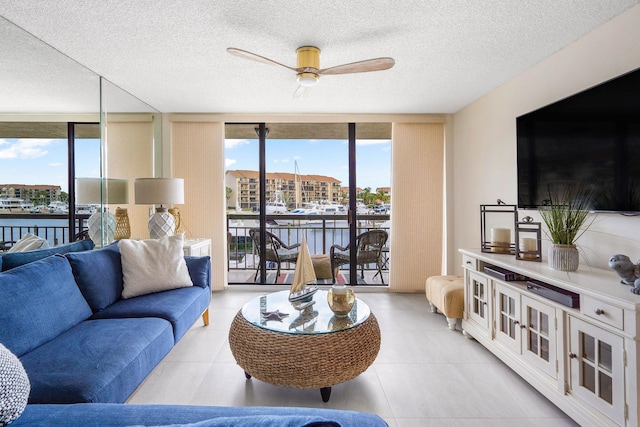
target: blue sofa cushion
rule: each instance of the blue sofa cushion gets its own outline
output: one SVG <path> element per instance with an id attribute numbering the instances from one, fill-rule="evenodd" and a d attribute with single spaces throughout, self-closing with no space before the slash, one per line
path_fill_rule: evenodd
<path id="1" fill-rule="evenodd" d="M 191 287 L 181 288 L 144 295 L 128 299 L 122 299 L 93 315 L 91 319 L 127 318 L 150 317 L 158 317 L 170 321 L 176 343 L 206 309 L 209 305 L 211 294 L 209 288 L 203 288 L 196 286 Z"/>
<path id="2" fill-rule="evenodd" d="M 77 286 L 67 259 L 62 256 L 50 256 L 50 257 L 0 273 L 0 341 L 11 351 L 19 357 L 52 339 L 88 318 L 93 313 Z"/>
<path id="3" fill-rule="evenodd" d="M 10 427 L 18 427 L 38 425 L 119 427 L 134 425 L 154 425 L 188 423 L 195 423 L 222 417 L 235 419 L 240 423 L 243 417 L 249 417 L 266 415 L 275 417 L 306 416 L 317 416 L 331 421 L 342 427 L 388 427 L 387 423 L 377 415 L 354 411 L 317 408 L 245 406 L 239 407 L 172 405 L 125 405 L 103 404 L 78 404 L 76 405 L 27 405 L 23 415 L 14 422 Z"/>
<path id="4" fill-rule="evenodd" d="M 125 319 L 91 320 L 83 322 L 20 358 L 31 382 L 30 403 L 77 403 L 86 402 L 123 403 L 171 349 L 174 344 L 171 326 L 166 320 L 155 318 L 142 319 Z"/>
<path id="5" fill-rule="evenodd" d="M 63 254 L 71 252 L 79 252 L 93 249 L 94 245 L 91 240 L 84 240 L 65 244 L 50 248 L 25 252 L 7 253 L 2 255 L 2 271 L 6 271 L 16 267 L 36 261 L 56 254 Z"/>
<path id="6" fill-rule="evenodd" d="M 209 287 L 210 285 L 210 256 L 204 256 L 198 257 L 192 256 L 184 256 L 191 280 L 194 286 L 198 286 L 202 288 Z"/>
<path id="7" fill-rule="evenodd" d="M 90 251 L 70 253 L 65 255 L 71 266 L 77 284 L 85 298 L 94 312 L 100 311 L 121 298 L 123 286 L 122 266 L 120 252 L 116 241 L 106 247 Z"/>

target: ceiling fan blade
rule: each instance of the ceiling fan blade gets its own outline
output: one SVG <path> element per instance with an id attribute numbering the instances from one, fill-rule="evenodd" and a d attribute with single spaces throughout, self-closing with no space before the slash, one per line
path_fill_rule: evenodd
<path id="1" fill-rule="evenodd" d="M 232 55 L 239 57 L 256 61 L 271 65 L 277 65 L 291 70 L 297 72 L 296 68 L 288 66 L 273 60 L 257 54 L 237 48 L 233 48 L 229 47 L 231 48 L 227 48 L 227 52 Z"/>
<path id="2" fill-rule="evenodd" d="M 378 58 L 360 61 L 319 70 L 317 74 L 324 75 L 333 75 L 355 73 L 378 71 L 385 70 L 393 67 L 395 63 L 395 59 L 388 57 L 381 57 L 383 58 Z"/>

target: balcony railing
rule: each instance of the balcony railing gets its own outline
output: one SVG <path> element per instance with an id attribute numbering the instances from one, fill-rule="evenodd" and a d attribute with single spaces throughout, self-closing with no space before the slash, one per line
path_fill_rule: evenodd
<path id="1" fill-rule="evenodd" d="M 328 254 L 332 245 L 337 244 L 343 247 L 349 245 L 349 228 L 346 215 L 310 215 L 280 214 L 278 215 L 268 215 L 266 227 L 268 231 L 279 237 L 285 244 L 290 245 L 301 242 L 304 234 L 310 254 Z M 259 228 L 259 214 L 227 214 L 227 229 L 231 236 L 228 265 L 229 270 L 255 270 L 259 262 L 259 258 L 248 231 L 253 228 Z M 356 232 L 358 234 L 369 230 L 388 227 L 389 214 L 371 214 L 367 215 L 357 215 Z M 295 264 L 283 263 L 283 269 L 295 269 Z M 373 264 L 366 266 L 365 270 L 376 270 L 376 266 Z M 388 247 L 385 253 L 385 257 L 389 256 Z"/>
<path id="2" fill-rule="evenodd" d="M 0 240 L 1 244 L 0 251 L 8 249 L 13 243 L 17 241 L 27 233 L 33 234 L 45 239 L 49 244 L 49 246 L 55 246 L 66 243 L 71 242 L 74 235 L 70 236 L 68 222 L 68 217 L 66 214 L 24 213 L 0 213 Z M 87 229 L 87 220 L 90 215 L 86 214 L 76 214 L 76 226 L 75 235 Z"/>
<path id="3" fill-rule="evenodd" d="M 284 214 L 267 216 L 267 230 L 275 234 L 288 245 L 299 243 L 305 235 L 310 254 L 328 254 L 332 245 L 348 246 L 349 242 L 349 229 L 346 215 L 305 215 Z M 55 246 L 75 240 L 70 238 L 67 214 L 52 214 L 2 213 L 0 217 L 0 242 L 6 250 L 28 232 L 48 240 L 49 246 Z M 227 229 L 231 234 L 228 265 L 229 269 L 239 271 L 243 270 L 254 271 L 259 263 L 259 258 L 249 235 L 250 229 L 259 227 L 259 214 L 227 214 Z M 373 229 L 388 227 L 389 214 L 371 214 L 369 215 L 358 215 L 356 225 L 357 234 Z M 76 234 L 87 229 L 88 214 L 76 214 Z M 283 269 L 294 269 L 296 265 L 285 263 Z M 377 267 L 372 264 L 364 269 L 372 271 Z M 388 248 L 385 252 L 385 257 L 389 256 Z M 0 245 L 0 252 L 4 248 Z"/>

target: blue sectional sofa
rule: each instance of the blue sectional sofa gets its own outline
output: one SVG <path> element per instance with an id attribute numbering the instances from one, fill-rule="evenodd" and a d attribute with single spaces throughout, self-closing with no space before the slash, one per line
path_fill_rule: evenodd
<path id="1" fill-rule="evenodd" d="M 79 403 L 86 402 L 121 403 L 125 401 L 189 328 L 201 316 L 208 322 L 208 307 L 211 295 L 209 257 L 184 257 L 193 286 L 159 292 L 127 299 L 121 299 L 123 286 L 122 267 L 117 243 L 97 250 L 53 255 L 0 273 L 0 342 L 21 360 L 32 385 L 28 403 Z"/>
<path id="2" fill-rule="evenodd" d="M 28 405 L 21 416 L 9 426 L 13 427 L 40 426 L 73 427 L 77 426 L 90 427 L 159 426 L 221 427 L 388 427 L 387 423 L 376 415 L 352 411 L 310 408 L 266 407 L 230 407 L 171 405 L 129 405 L 107 404 L 76 404 L 74 405 Z"/>
<path id="3" fill-rule="evenodd" d="M 310 408 L 189 406 L 185 405 L 130 405 L 122 404 L 202 314 L 206 326 L 210 293 L 210 257 L 184 257 L 193 286 L 122 299 L 123 277 L 120 252 L 117 243 L 91 252 L 88 242 L 9 256 L 6 271 L 0 272 L 0 344 L 0 353 L 7 361 L 7 350 L 15 362 L 12 367 L 0 362 L 0 425 L 8 420 L 11 426 L 80 426 L 121 427 L 125 426 L 270 427 L 387 427 L 386 422 L 376 415 L 352 411 Z M 15 375 L 17 370 L 29 380 L 4 382 L 5 378 Z M 31 382 L 25 391 L 23 385 Z"/>

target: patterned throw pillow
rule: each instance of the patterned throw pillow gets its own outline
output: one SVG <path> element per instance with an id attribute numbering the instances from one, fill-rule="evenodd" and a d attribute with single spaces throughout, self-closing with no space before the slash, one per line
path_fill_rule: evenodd
<path id="1" fill-rule="evenodd" d="M 4 427 L 19 417 L 26 407 L 30 391 L 30 383 L 26 373 L 19 359 L 0 343 L 0 426 Z"/>

